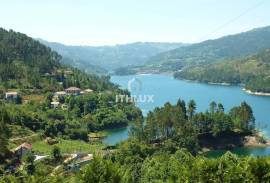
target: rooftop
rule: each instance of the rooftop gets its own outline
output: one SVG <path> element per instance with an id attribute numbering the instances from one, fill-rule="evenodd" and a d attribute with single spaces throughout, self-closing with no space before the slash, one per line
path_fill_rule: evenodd
<path id="1" fill-rule="evenodd" d="M 27 144 L 26 142 L 22 144 L 15 148 L 13 151 L 17 151 L 22 148 L 29 149 L 29 150 L 32 149 L 32 145 L 28 143 Z"/>
<path id="2" fill-rule="evenodd" d="M 17 95 L 19 93 L 17 92 L 6 92 L 6 94 L 11 95 Z"/>
<path id="3" fill-rule="evenodd" d="M 82 89 L 75 87 L 70 87 L 64 90 L 68 91 L 80 91 Z"/>

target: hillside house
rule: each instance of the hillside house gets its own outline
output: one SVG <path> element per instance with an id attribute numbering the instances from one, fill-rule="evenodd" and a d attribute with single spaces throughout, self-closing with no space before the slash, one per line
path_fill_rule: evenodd
<path id="1" fill-rule="evenodd" d="M 91 89 L 85 89 L 84 92 L 86 93 L 90 93 L 94 91 Z"/>
<path id="2" fill-rule="evenodd" d="M 17 147 L 13 150 L 14 155 L 15 155 L 21 158 L 21 157 L 27 153 L 28 152 L 32 150 L 32 145 L 28 143 L 24 142 L 26 143 L 24 143 Z"/>
<path id="3" fill-rule="evenodd" d="M 55 92 L 54 96 L 57 97 L 63 97 L 67 95 L 68 94 L 64 91 L 58 91 L 60 92 Z"/>
<path id="4" fill-rule="evenodd" d="M 74 95 L 80 95 L 81 89 L 76 87 L 72 87 L 65 89 L 65 91 L 67 94 Z"/>
<path id="5" fill-rule="evenodd" d="M 51 102 L 51 107 L 55 109 L 58 108 L 60 103 L 56 101 L 52 101 L 54 102 Z"/>
<path id="6" fill-rule="evenodd" d="M 6 92 L 5 95 L 5 99 L 7 100 L 11 100 L 19 98 L 18 97 L 18 93 L 16 92 Z"/>

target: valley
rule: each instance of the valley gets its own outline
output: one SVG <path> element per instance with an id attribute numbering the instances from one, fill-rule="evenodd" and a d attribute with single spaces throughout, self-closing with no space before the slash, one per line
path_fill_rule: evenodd
<path id="1" fill-rule="evenodd" d="M 233 158 L 248 167 L 254 167 L 247 159 L 255 155 L 261 158 L 252 158 L 255 164 L 259 164 L 261 159 L 268 161 L 270 131 L 268 125 L 268 107 L 270 102 L 268 85 L 269 65 L 269 48 L 257 53 L 257 51 L 268 46 L 268 41 L 258 42 L 262 29 L 268 31 L 268 27 L 233 36 L 226 37 L 215 41 L 208 41 L 194 45 L 163 43 L 134 43 L 138 50 L 147 52 L 146 57 L 136 52 L 134 57 L 126 52 L 120 52 L 130 57 L 117 58 L 115 62 L 106 59 L 102 62 L 95 56 L 97 63 L 88 61 L 91 47 L 70 47 L 56 43 L 57 48 L 52 49 L 25 35 L 14 31 L 1 29 L 0 70 L 0 138 L 1 142 L 0 159 L 0 181 L 19 180 L 20 176 L 26 183 L 31 179 L 40 179 L 45 181 L 58 179 L 62 182 L 89 180 L 89 176 L 96 176 L 96 169 L 106 175 L 108 180 L 115 179 L 128 182 L 133 179 L 147 179 L 144 169 L 151 167 L 148 161 L 157 162 L 168 156 L 173 158 L 188 157 L 189 162 L 183 166 L 193 166 L 194 172 L 196 168 L 203 170 L 197 163 L 204 160 L 203 166 L 209 166 L 213 160 L 218 165 Z M 146 61 L 156 54 L 165 54 L 164 49 L 185 50 L 187 55 L 180 59 L 166 62 Z M 229 50 L 230 45 L 222 45 L 232 39 L 240 46 L 235 53 Z M 134 103 L 128 99 L 137 96 L 152 96 L 150 101 L 141 99 Z M 247 43 L 254 43 L 250 49 L 243 49 L 242 36 L 248 36 Z M 204 175 L 181 174 L 187 179 L 205 179 Z M 115 100 L 119 94 L 127 98 L 122 101 Z M 114 70 L 114 76 L 105 75 L 110 70 Z M 142 172 L 136 176 L 132 176 L 139 168 Z M 56 53 L 57 49 L 62 49 L 62 55 Z M 257 178 L 253 172 L 249 172 L 250 176 Z M 201 54 L 207 50 L 210 54 Z M 63 53 L 70 48 L 70 53 Z M 236 166 L 232 161 L 229 166 Z M 216 50 L 217 45 L 222 51 Z M 144 57 L 141 61 L 137 56 Z M 86 56 L 81 52 L 88 52 Z M 122 62 L 129 59 L 129 63 Z M 249 94 L 265 95 L 255 96 Z M 246 91 L 242 91 L 242 86 Z"/>

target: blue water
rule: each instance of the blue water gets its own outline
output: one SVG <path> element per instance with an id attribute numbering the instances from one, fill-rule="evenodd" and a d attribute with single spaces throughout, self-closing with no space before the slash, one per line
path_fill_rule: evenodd
<path id="1" fill-rule="evenodd" d="M 204 111 L 208 109 L 210 101 L 215 101 L 223 104 L 226 110 L 238 105 L 245 100 L 252 107 L 255 115 L 257 128 L 265 134 L 265 136 L 270 137 L 270 97 L 262 96 L 256 96 L 245 93 L 240 86 L 231 86 L 211 85 L 180 80 L 175 80 L 172 76 L 158 75 L 132 75 L 130 76 L 112 76 L 111 81 L 119 85 L 123 88 L 128 88 L 128 82 L 134 78 L 136 78 L 141 82 L 136 82 L 140 84 L 139 90 L 131 91 L 132 94 L 141 95 L 154 95 L 154 103 L 137 103 L 137 106 L 142 110 L 144 115 L 147 115 L 147 112 L 154 109 L 155 107 L 162 106 L 167 102 L 176 103 L 179 98 L 185 100 L 186 102 L 193 99 L 197 102 L 197 111 Z M 124 128 L 111 133 L 108 137 L 104 139 L 104 142 L 108 144 L 114 144 L 127 138 L 128 136 L 128 130 Z M 260 148 L 261 153 L 255 154 L 270 154 L 270 149 L 268 148 L 266 153 L 265 153 L 264 149 Z M 255 150 L 250 150 L 248 154 L 252 154 Z"/>

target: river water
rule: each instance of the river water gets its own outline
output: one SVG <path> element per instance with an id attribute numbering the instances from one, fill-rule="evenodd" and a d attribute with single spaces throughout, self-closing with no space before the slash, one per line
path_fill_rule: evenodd
<path id="1" fill-rule="evenodd" d="M 127 89 L 127 88 L 131 89 L 131 94 L 144 97 L 145 96 L 151 96 L 151 100 L 144 102 L 138 102 L 137 105 L 142 111 L 145 116 L 148 112 L 156 107 L 162 106 L 167 102 L 176 103 L 179 97 L 187 102 L 192 99 L 196 100 L 197 107 L 197 111 L 204 111 L 208 109 L 210 102 L 215 101 L 218 103 L 222 103 L 227 111 L 231 108 L 238 105 L 243 101 L 246 101 L 253 109 L 256 122 L 257 128 L 264 133 L 266 137 L 270 137 L 270 97 L 262 96 L 256 96 L 245 93 L 240 86 L 232 86 L 212 85 L 200 83 L 184 81 L 175 79 L 171 76 L 148 74 L 144 75 L 116 76 L 111 76 L 111 81 L 119 85 L 123 88 Z M 122 128 L 109 131 L 109 135 L 103 140 L 104 143 L 112 145 L 128 138 L 128 128 Z M 270 155 L 270 148 L 237 148 L 232 151 L 238 154 L 247 155 L 255 155 L 257 156 Z M 210 156 L 218 156 L 225 152 L 221 151 L 212 151 Z"/>

